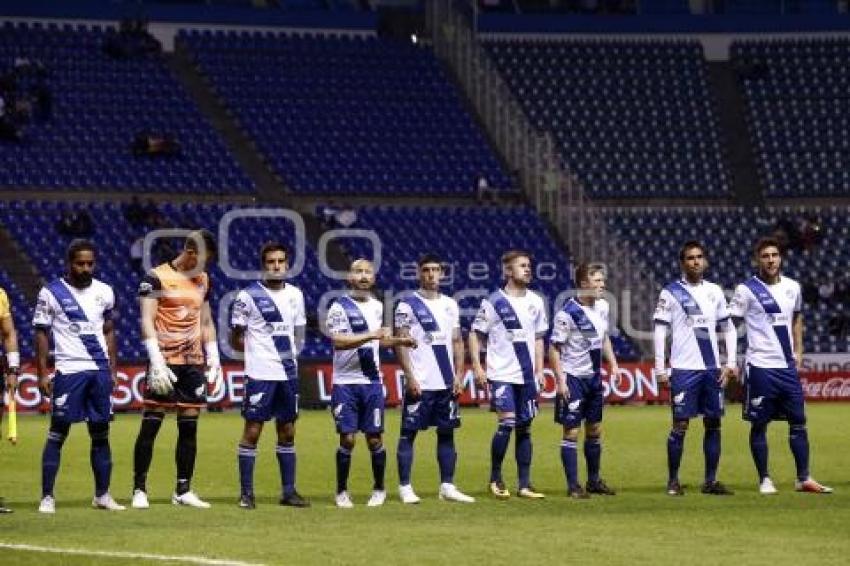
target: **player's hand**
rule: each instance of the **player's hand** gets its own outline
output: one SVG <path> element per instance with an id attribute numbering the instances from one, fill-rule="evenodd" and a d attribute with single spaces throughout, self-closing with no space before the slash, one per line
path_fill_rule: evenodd
<path id="1" fill-rule="evenodd" d="M 664 387 L 669 387 L 669 375 L 667 371 L 661 370 L 655 370 L 654 373 L 656 381 L 658 384 Z"/>
<path id="2" fill-rule="evenodd" d="M 621 381 L 620 370 L 619 365 L 613 364 L 615 365 L 611 365 L 609 374 L 610 376 L 610 380 L 614 387 L 619 387 Z"/>
<path id="3" fill-rule="evenodd" d="M 153 393 L 159 395 L 166 395 L 172 392 L 177 379 L 172 370 L 165 363 L 151 363 L 147 376 L 148 386 Z"/>
<path id="4" fill-rule="evenodd" d="M 723 367 L 718 378 L 718 382 L 722 388 L 726 386 L 730 380 L 735 378 L 737 372 L 737 368 L 727 367 Z"/>
<path id="5" fill-rule="evenodd" d="M 388 339 L 391 335 L 391 329 L 387 327 L 382 327 L 372 332 L 373 339 L 380 340 Z"/>
<path id="6" fill-rule="evenodd" d="M 419 381 L 415 377 L 409 376 L 406 380 L 406 394 L 410 400 L 414 400 L 419 399 L 421 395 L 421 387 Z"/>
<path id="7" fill-rule="evenodd" d="M 462 393 L 463 389 L 463 380 L 459 377 L 455 377 L 452 387 L 452 392 L 453 396 L 457 397 Z"/>
<path id="8" fill-rule="evenodd" d="M 8 368 L 5 378 L 6 389 L 10 394 L 14 394 L 17 390 L 18 385 L 19 369 L 17 368 Z"/>
<path id="9" fill-rule="evenodd" d="M 556 387 L 556 394 L 560 397 L 566 402 L 569 398 L 569 390 L 566 384 L 566 381 L 562 379 L 558 379 Z"/>
<path id="10" fill-rule="evenodd" d="M 207 392 L 210 397 L 215 398 L 219 396 L 224 388 L 223 370 L 221 366 L 216 364 L 208 367 L 206 372 Z"/>
<path id="11" fill-rule="evenodd" d="M 42 395 L 47 398 L 51 398 L 53 388 L 52 377 L 48 375 L 44 376 L 40 376 L 38 379 L 38 388 Z"/>
<path id="12" fill-rule="evenodd" d="M 487 378 L 486 373 L 483 368 L 479 367 L 473 369 L 475 382 L 479 388 L 485 388 L 487 385 Z"/>
<path id="13" fill-rule="evenodd" d="M 412 348 L 416 348 L 418 344 L 414 338 L 410 336 L 404 336 L 400 337 L 396 337 L 395 341 L 396 345 L 406 347 Z"/>
<path id="14" fill-rule="evenodd" d="M 544 389 L 546 381 L 545 379 L 545 375 L 543 371 L 539 371 L 535 373 L 535 379 L 538 387 L 538 391 L 542 391 Z"/>

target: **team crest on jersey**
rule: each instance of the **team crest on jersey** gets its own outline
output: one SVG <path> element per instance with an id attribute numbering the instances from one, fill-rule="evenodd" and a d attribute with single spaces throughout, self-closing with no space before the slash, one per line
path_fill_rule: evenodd
<path id="1" fill-rule="evenodd" d="M 683 391 L 674 396 L 674 402 L 676 405 L 680 405 L 684 403 L 686 392 Z"/>
<path id="2" fill-rule="evenodd" d="M 70 333 L 75 334 L 75 335 L 80 333 L 81 329 L 80 325 L 76 322 L 72 322 L 69 326 L 68 329 Z"/>
<path id="3" fill-rule="evenodd" d="M 263 397 L 265 393 L 264 392 L 261 392 L 254 394 L 249 397 L 249 403 L 252 405 L 256 405 L 260 402 Z"/>
<path id="4" fill-rule="evenodd" d="M 751 405 L 754 407 L 760 407 L 764 399 L 764 396 L 760 396 L 753 399 L 752 398 Z"/>
<path id="5" fill-rule="evenodd" d="M 581 400 L 579 399 L 568 403 L 568 407 L 569 411 L 573 412 L 578 410 L 581 404 Z"/>
<path id="6" fill-rule="evenodd" d="M 54 402 L 55 406 L 60 407 L 64 406 L 67 400 L 68 396 L 68 394 L 66 393 L 56 398 Z"/>

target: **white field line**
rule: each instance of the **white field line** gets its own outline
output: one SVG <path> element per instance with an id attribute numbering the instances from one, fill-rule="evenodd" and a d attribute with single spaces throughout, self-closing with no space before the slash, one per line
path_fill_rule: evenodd
<path id="1" fill-rule="evenodd" d="M 113 558 L 140 559 L 168 562 L 178 562 L 204 565 L 227 566 L 262 566 L 261 564 L 227 559 L 214 559 L 197 556 L 161 555 L 157 554 L 140 553 L 113 551 L 102 551 L 77 548 L 63 548 L 40 546 L 25 544 L 16 544 L 0 541 L 0 548 L 41 553 L 46 553 L 64 555 L 72 555 Z"/>

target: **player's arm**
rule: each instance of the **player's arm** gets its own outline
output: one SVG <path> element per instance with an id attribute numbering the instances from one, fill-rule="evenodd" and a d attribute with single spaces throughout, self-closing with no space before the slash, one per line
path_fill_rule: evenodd
<path id="1" fill-rule="evenodd" d="M 246 327 L 242 326 L 232 326 L 230 330 L 229 339 L 229 343 L 232 348 L 236 351 L 240 352 L 244 352 L 244 340 Z"/>
<path id="2" fill-rule="evenodd" d="M 103 331 L 108 353 L 110 372 L 113 380 L 113 384 L 117 384 L 118 380 L 117 347 L 116 340 L 115 323 L 113 318 L 104 321 Z"/>
<path id="3" fill-rule="evenodd" d="M 8 364 L 8 371 L 5 377 L 7 390 L 13 392 L 17 389 L 18 375 L 20 371 L 20 356 L 18 347 L 17 335 L 12 315 L 10 314 L 0 319 L 0 332 L 2 332 L 4 348 Z"/>
<path id="4" fill-rule="evenodd" d="M 201 309 L 201 337 L 203 342 L 207 369 L 206 376 L 208 390 L 208 394 L 212 397 L 217 397 L 224 386 L 223 376 L 217 339 L 217 333 L 210 307 L 209 300 L 205 300 Z"/>
<path id="5" fill-rule="evenodd" d="M 539 388 L 542 389 L 545 384 L 544 364 L 545 354 L 545 348 L 544 337 L 538 334 L 535 340 L 535 369 L 536 367 L 535 375 Z"/>
<path id="6" fill-rule="evenodd" d="M 672 319 L 672 305 L 675 303 L 673 297 L 666 290 L 662 290 L 657 303 L 653 316 L 653 322 L 654 326 L 653 335 L 654 365 L 654 371 L 656 379 L 659 383 L 667 383 L 669 378 L 666 367 L 666 347 L 667 335 Z"/>
<path id="7" fill-rule="evenodd" d="M 469 351 L 476 385 L 480 387 L 485 387 L 487 383 L 487 379 L 486 372 L 481 361 L 481 341 L 486 340 L 488 335 L 495 323 L 495 312 L 490 304 L 488 300 L 484 299 L 474 320 L 469 333 Z"/>
<path id="8" fill-rule="evenodd" d="M 39 389 L 44 396 L 50 396 L 52 387 L 50 381 L 48 362 L 49 348 L 49 338 L 48 333 L 53 323 L 54 311 L 52 307 L 51 295 L 46 289 L 42 289 L 39 293 L 33 319 L 35 350 L 36 371 Z"/>
<path id="9" fill-rule="evenodd" d="M 408 392 L 414 399 L 419 397 L 421 390 L 418 378 L 414 372 L 412 363 L 410 357 L 409 347 L 405 346 L 398 346 L 395 350 L 401 367 L 405 377 L 405 386 Z M 410 337 L 410 329 L 406 327 L 399 327 L 396 332 L 399 337 Z"/>
<path id="10" fill-rule="evenodd" d="M 38 387 L 45 396 L 50 396 L 52 388 L 49 377 L 48 359 L 49 345 L 48 328 L 36 327 L 34 335 L 35 341 L 36 367 L 36 372 L 38 379 Z"/>
<path id="11" fill-rule="evenodd" d="M 734 379 L 737 375 L 737 331 L 730 315 L 730 311 L 722 292 L 719 292 L 719 299 L 717 302 L 717 316 L 719 331 L 722 332 L 726 353 L 726 363 L 724 367 L 721 371 L 720 382 L 722 386 L 725 386 L 729 379 Z"/>
<path id="12" fill-rule="evenodd" d="M 563 344 L 552 342 L 550 342 L 549 350 L 548 352 L 549 362 L 555 375 L 556 383 L 556 393 L 566 399 L 568 395 L 568 390 L 566 386 L 566 381 L 561 360 L 561 350 Z"/>
<path id="13" fill-rule="evenodd" d="M 152 274 L 147 274 L 141 283 L 139 289 L 140 323 L 143 344 L 148 355 L 149 366 L 148 371 L 148 386 L 150 390 L 158 394 L 166 394 L 173 390 L 173 385 L 177 379 L 173 372 L 167 365 L 164 357 L 160 349 L 155 323 L 158 306 L 157 294 L 161 289 L 159 278 Z"/>
<path id="14" fill-rule="evenodd" d="M 455 373 L 454 377 L 453 390 L 453 395 L 459 395 L 463 388 L 463 379 L 465 372 L 465 350 L 464 343 L 460 326 L 458 325 L 453 329 L 452 334 L 453 353 Z"/>
<path id="15" fill-rule="evenodd" d="M 802 355 L 804 351 L 803 341 L 804 333 L 804 324 L 802 312 L 796 310 L 793 315 L 792 324 L 792 328 L 795 360 L 798 362 L 802 359 Z"/>
<path id="16" fill-rule="evenodd" d="M 617 383 L 619 382 L 619 367 L 610 337 L 607 333 L 603 339 L 602 349 L 602 353 L 609 365 L 609 377 Z"/>
<path id="17" fill-rule="evenodd" d="M 305 345 L 306 341 L 306 325 L 304 324 L 294 326 L 294 352 L 296 356 L 300 355 Z"/>
<path id="18" fill-rule="evenodd" d="M 382 327 L 375 330 L 362 333 L 352 334 L 331 333 L 331 338 L 334 348 L 338 350 L 344 350 L 355 349 L 365 344 L 374 340 L 380 340 L 390 335 L 390 328 Z"/>

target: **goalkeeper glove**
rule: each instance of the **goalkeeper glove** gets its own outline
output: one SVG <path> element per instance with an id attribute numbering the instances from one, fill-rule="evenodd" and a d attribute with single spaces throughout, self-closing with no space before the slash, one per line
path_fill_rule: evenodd
<path id="1" fill-rule="evenodd" d="M 208 395 L 215 399 L 220 395 L 224 388 L 223 373 L 220 360 L 219 353 L 216 340 L 205 343 L 204 347 L 206 355 L 207 363 L 206 379 Z"/>
<path id="2" fill-rule="evenodd" d="M 148 352 L 149 360 L 149 367 L 147 377 L 148 386 L 153 393 L 159 395 L 167 395 L 173 391 L 177 378 L 173 372 L 167 365 L 164 358 L 159 349 L 157 340 L 154 338 L 143 341 Z"/>

